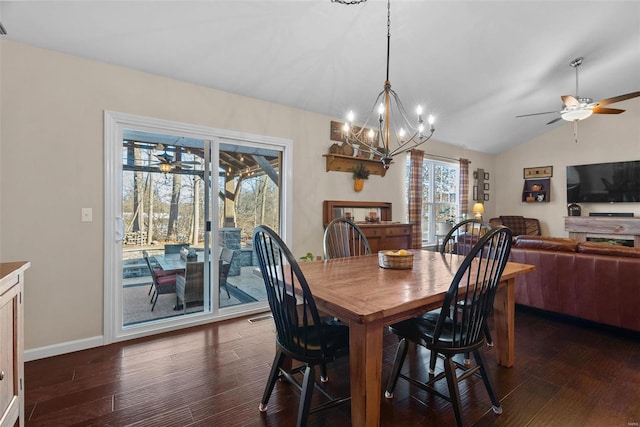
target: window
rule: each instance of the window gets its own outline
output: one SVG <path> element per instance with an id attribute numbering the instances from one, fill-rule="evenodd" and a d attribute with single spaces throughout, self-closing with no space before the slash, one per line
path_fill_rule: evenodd
<path id="1" fill-rule="evenodd" d="M 434 160 L 425 157 L 423 161 L 422 225 L 422 246 L 437 244 L 437 237 L 446 234 L 451 224 L 459 221 L 459 164 Z M 407 161 L 406 176 L 407 187 L 409 180 L 409 161 Z"/>

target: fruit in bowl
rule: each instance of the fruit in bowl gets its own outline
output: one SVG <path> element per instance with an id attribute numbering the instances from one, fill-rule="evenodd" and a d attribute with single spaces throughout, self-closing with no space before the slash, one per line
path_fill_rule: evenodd
<path id="1" fill-rule="evenodd" d="M 388 255 L 397 256 L 405 256 L 410 254 L 410 252 L 404 249 L 401 249 L 396 251 L 392 250 L 386 251 L 387 256 Z"/>

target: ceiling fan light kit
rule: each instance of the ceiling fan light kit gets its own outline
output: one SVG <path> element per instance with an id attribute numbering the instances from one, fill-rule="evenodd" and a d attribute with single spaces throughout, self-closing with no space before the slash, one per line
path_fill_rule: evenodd
<path id="1" fill-rule="evenodd" d="M 562 119 L 568 121 L 583 120 L 589 117 L 593 114 L 593 111 L 589 109 L 580 108 L 576 109 L 564 111 L 561 114 Z"/>
<path id="2" fill-rule="evenodd" d="M 161 172 L 166 174 L 172 170 L 172 165 L 169 163 L 160 163 L 158 166 L 158 168 Z"/>
<path id="3" fill-rule="evenodd" d="M 589 118 L 592 114 L 619 114 L 625 111 L 621 109 L 605 108 L 601 108 L 605 105 L 611 104 L 640 96 L 640 91 L 625 94 L 595 102 L 590 98 L 578 96 L 579 90 L 578 69 L 585 58 L 579 57 L 570 62 L 570 66 L 576 69 L 576 96 L 567 95 L 561 96 L 563 104 L 563 109 L 558 112 L 552 111 L 548 112 L 520 115 L 515 117 L 525 117 L 546 114 L 552 114 L 556 113 L 561 116 L 548 122 L 547 125 L 554 123 L 562 119 L 567 121 L 576 122 Z"/>

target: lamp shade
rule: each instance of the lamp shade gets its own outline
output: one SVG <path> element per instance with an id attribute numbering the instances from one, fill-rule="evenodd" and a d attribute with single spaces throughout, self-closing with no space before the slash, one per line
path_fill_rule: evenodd
<path id="1" fill-rule="evenodd" d="M 482 218 L 482 214 L 485 211 L 483 203 L 475 203 L 472 208 L 472 212 L 476 214 L 475 217 L 477 219 L 481 220 Z"/>

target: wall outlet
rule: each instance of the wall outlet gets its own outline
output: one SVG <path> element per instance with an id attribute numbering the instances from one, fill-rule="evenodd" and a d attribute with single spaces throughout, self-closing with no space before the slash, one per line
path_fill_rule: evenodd
<path id="1" fill-rule="evenodd" d="M 81 213 L 81 221 L 84 222 L 92 222 L 92 208 L 82 208 Z"/>

